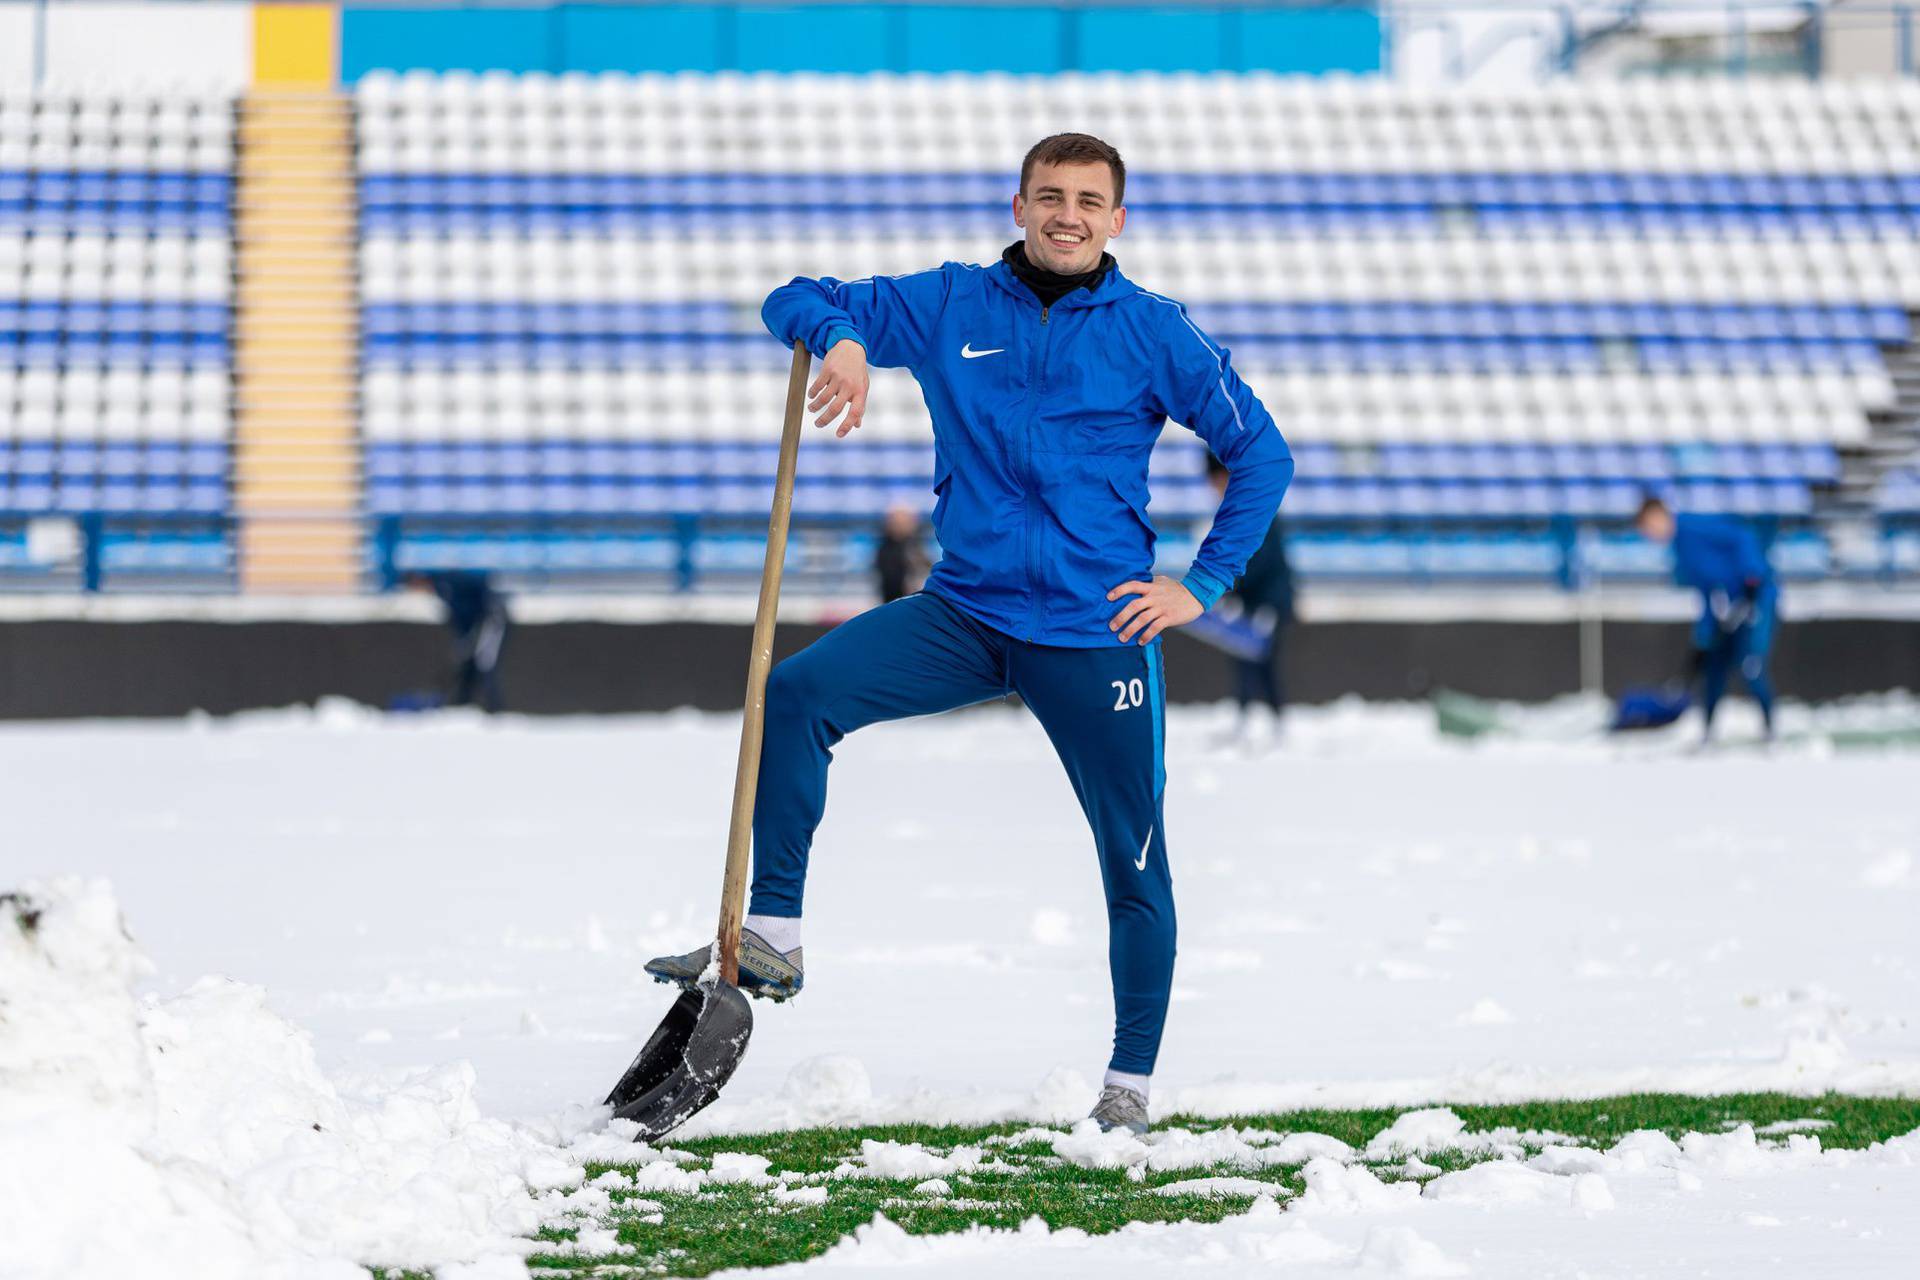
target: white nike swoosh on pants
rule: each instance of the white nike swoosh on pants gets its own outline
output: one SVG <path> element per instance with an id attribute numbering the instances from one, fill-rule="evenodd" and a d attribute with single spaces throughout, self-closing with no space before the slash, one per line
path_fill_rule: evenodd
<path id="1" fill-rule="evenodd" d="M 1138 870 L 1144 870 L 1154 828 L 1150 826 L 1146 839 L 1142 846 L 1138 860 L 1134 864 Z"/>

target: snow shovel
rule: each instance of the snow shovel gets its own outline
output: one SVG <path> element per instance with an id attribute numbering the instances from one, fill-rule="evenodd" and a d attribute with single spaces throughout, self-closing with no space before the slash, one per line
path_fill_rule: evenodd
<path id="1" fill-rule="evenodd" d="M 795 341 L 762 579 L 752 640 L 717 937 L 719 963 L 717 981 L 704 981 L 680 996 L 605 1100 L 618 1118 L 638 1124 L 637 1141 L 652 1141 L 670 1132 L 715 1099 L 744 1056 L 752 1028 L 750 1005 L 738 988 L 738 954 L 753 811 L 760 760 L 771 646 L 789 529 L 801 422 L 812 360 L 804 342 Z"/>

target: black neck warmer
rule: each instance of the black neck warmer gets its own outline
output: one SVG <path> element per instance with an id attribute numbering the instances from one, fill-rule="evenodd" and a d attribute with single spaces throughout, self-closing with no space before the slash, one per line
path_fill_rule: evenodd
<path id="1" fill-rule="evenodd" d="M 1016 241 L 1003 251 L 1002 260 L 1009 265 L 1016 278 L 1033 290 L 1044 307 L 1050 307 L 1066 295 L 1083 287 L 1091 292 L 1097 288 L 1108 271 L 1117 265 L 1111 254 L 1103 252 L 1099 264 L 1088 272 L 1076 275 L 1064 275 L 1044 270 L 1033 265 L 1025 252 L 1024 241 Z"/>

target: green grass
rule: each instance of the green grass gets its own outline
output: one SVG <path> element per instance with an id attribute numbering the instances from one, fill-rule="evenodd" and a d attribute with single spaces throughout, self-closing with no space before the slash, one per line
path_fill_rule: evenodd
<path id="1" fill-rule="evenodd" d="M 598 1224 L 616 1232 L 620 1249 L 599 1257 L 537 1251 L 528 1261 L 535 1273 L 561 1277 L 643 1274 L 693 1277 L 732 1267 L 773 1265 L 815 1256 L 880 1212 L 912 1234 L 955 1232 L 975 1224 L 1012 1228 L 1036 1214 L 1053 1227 L 1103 1233 L 1137 1221 L 1214 1221 L 1245 1211 L 1253 1197 L 1162 1196 L 1153 1188 L 1173 1181 L 1224 1173 L 1271 1183 L 1282 1198 L 1303 1190 L 1298 1167 L 1190 1169 L 1150 1173 L 1137 1182 L 1123 1170 L 1084 1169 L 1060 1162 L 1046 1143 L 986 1147 L 989 1162 L 997 1155 L 1017 1169 L 950 1176 L 953 1197 L 972 1203 L 957 1206 L 913 1193 L 914 1180 L 832 1179 L 823 1206 L 777 1205 L 766 1186 L 710 1186 L 694 1194 L 614 1191 L 612 1212 Z M 1755 1094 L 1714 1097 L 1637 1095 L 1589 1101 L 1452 1107 L 1471 1131 L 1514 1130 L 1530 1155 L 1550 1140 L 1604 1148 L 1634 1130 L 1718 1133 L 1747 1121 L 1757 1128 L 1782 1121 L 1819 1120 L 1829 1124 L 1814 1131 L 1824 1148 L 1857 1148 L 1920 1128 L 1920 1099 Z M 860 1151 L 864 1139 L 918 1143 L 940 1153 L 1028 1127 L 1014 1124 L 973 1128 L 918 1126 L 809 1130 L 668 1142 L 698 1159 L 682 1167 L 703 1168 L 716 1153 L 739 1152 L 768 1157 L 771 1172 L 822 1175 Z M 1170 1117 L 1159 1125 L 1201 1132 L 1225 1126 L 1326 1134 L 1359 1149 L 1409 1108 L 1296 1112 L 1223 1118 Z M 1449 1152 L 1423 1157 L 1428 1164 L 1448 1172 L 1490 1158 L 1487 1154 Z M 1384 1181 L 1405 1178 L 1397 1159 L 1370 1164 Z M 553 1243 L 573 1240 L 577 1229 L 548 1229 L 540 1238 Z M 589 1180 L 623 1166 L 595 1163 L 586 1169 Z M 413 1276 L 392 1272 L 382 1280 L 415 1280 Z"/>

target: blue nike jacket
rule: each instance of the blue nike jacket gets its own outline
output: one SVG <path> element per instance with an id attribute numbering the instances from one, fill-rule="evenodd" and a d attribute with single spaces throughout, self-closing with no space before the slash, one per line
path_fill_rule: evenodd
<path id="1" fill-rule="evenodd" d="M 1273 418 L 1231 368 L 1227 352 L 1201 333 L 1178 302 L 1141 290 L 1113 267 L 1093 292 L 1078 289 L 1046 309 L 1002 261 L 983 267 L 952 262 L 917 274 L 850 281 L 798 278 L 770 293 L 762 312 L 768 329 L 786 344 L 802 338 L 817 356 L 845 337 L 862 343 L 870 365 L 908 368 L 919 382 L 932 419 L 935 445 L 934 528 L 943 553 L 924 586 L 1004 634 L 1039 644 L 1083 648 L 1116 643 L 1106 624 L 1125 604 L 1105 598 L 1113 587 L 1152 576 L 1155 533 L 1148 511 L 1148 462 L 1154 444 L 1168 417 L 1195 431 L 1231 471 L 1225 496 L 1184 583 L 1208 608 L 1239 575 L 1265 536 L 1295 467 Z"/>
<path id="2" fill-rule="evenodd" d="M 1672 543 L 1675 582 L 1701 592 L 1702 611 L 1695 624 L 1695 644 L 1703 648 L 1712 641 L 1718 630 L 1713 601 L 1716 593 L 1732 601 L 1751 595 L 1761 618 L 1769 618 L 1778 595 L 1773 570 L 1754 531 L 1745 523 L 1728 515 L 1678 514 L 1675 519 L 1675 531 Z"/>

